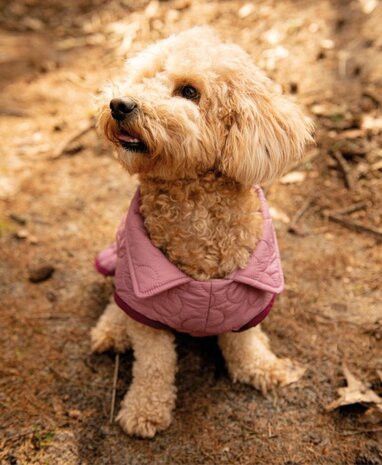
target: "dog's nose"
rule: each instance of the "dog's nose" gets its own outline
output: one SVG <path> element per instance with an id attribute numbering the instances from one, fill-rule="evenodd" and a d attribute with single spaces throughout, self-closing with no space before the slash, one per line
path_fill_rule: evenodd
<path id="1" fill-rule="evenodd" d="M 112 116 L 115 120 L 120 121 L 124 120 L 137 106 L 137 105 L 134 101 L 130 100 L 124 100 L 120 98 L 115 98 L 110 101 L 110 107 Z"/>

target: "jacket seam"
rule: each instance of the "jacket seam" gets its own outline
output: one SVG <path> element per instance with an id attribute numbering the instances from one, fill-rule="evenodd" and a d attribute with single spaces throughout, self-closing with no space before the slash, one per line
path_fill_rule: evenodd
<path id="1" fill-rule="evenodd" d="M 206 320 L 204 328 L 204 330 L 206 330 L 209 322 L 210 313 L 210 309 L 212 296 L 212 283 L 210 283 L 209 290 L 209 299 L 207 311 Z"/>

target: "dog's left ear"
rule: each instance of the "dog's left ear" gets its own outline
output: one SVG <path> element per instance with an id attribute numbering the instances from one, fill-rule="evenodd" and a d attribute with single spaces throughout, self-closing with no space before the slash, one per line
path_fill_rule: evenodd
<path id="1" fill-rule="evenodd" d="M 282 175 L 286 168 L 292 163 L 302 159 L 305 144 L 313 140 L 312 135 L 313 125 L 310 119 L 303 114 L 299 107 L 274 91 L 270 90 L 270 82 L 265 78 L 262 83 L 258 78 L 255 82 L 247 81 L 239 91 L 232 85 L 226 95 L 227 99 L 224 106 L 229 109 L 229 120 L 226 124 L 228 132 L 220 161 L 220 168 L 223 173 L 248 187 L 257 184 L 267 183 Z"/>

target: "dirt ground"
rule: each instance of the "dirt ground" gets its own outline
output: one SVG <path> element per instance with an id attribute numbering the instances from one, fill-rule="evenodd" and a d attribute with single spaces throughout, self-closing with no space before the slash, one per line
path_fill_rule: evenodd
<path id="1" fill-rule="evenodd" d="M 95 0 L 0 1 L 0 8 L 0 321 L 0 465 L 44 464 L 49 465 L 234 465 L 382 465 L 382 423 L 365 419 L 364 406 L 356 405 L 328 412 L 325 407 L 337 397 L 337 389 L 345 384 L 343 365 L 382 395 L 382 383 L 377 371 L 382 369 L 382 301 L 381 278 L 382 252 L 382 119 L 382 5 L 376 1 L 266 0 L 257 2 L 182 0 L 161 1 Z M 112 283 L 97 275 L 92 266 L 95 254 L 112 239 L 121 214 L 126 209 L 137 182 L 124 173 L 91 128 L 94 111 L 94 97 L 105 81 L 119 75 L 124 59 L 153 40 L 196 24 L 212 24 L 224 38 L 237 42 L 315 119 L 317 145 L 308 149 L 306 162 L 293 170 L 301 173 L 268 188 L 268 199 L 273 208 L 286 278 L 286 289 L 264 325 L 276 353 L 299 361 L 308 368 L 302 380 L 266 398 L 249 387 L 230 382 L 214 338 L 198 339 L 178 335 L 179 371 L 177 376 L 178 400 L 173 425 L 151 441 L 126 437 L 116 424 L 109 424 L 115 354 L 91 355 L 89 333 L 112 293 Z M 131 380 L 132 353 L 121 356 L 117 387 L 117 407 Z M 31 280 L 41 266 L 52 267 L 50 278 L 34 284 Z M 333 221 L 340 215 L 341 225 Z"/>

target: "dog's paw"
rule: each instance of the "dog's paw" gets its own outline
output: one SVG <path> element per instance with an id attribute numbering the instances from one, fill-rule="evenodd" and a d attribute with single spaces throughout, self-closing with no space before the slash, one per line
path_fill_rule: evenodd
<path id="1" fill-rule="evenodd" d="M 306 369 L 298 363 L 286 358 L 284 359 L 276 359 L 273 364 L 265 367 L 259 371 L 257 378 L 257 385 L 255 387 L 265 394 L 271 390 L 279 386 L 285 386 L 298 381 L 303 375 Z"/>
<path id="2" fill-rule="evenodd" d="M 247 367 L 244 365 L 235 373 L 233 373 L 233 377 L 234 381 L 238 381 L 251 385 L 263 393 L 264 395 L 276 387 L 288 385 L 297 381 L 302 377 L 306 369 L 298 363 L 287 358 L 283 359 L 278 359 L 278 358 L 270 363 L 251 365 Z"/>
<path id="3" fill-rule="evenodd" d="M 127 434 L 144 438 L 153 438 L 157 432 L 164 430 L 171 424 L 172 418 L 173 402 L 165 402 L 158 400 L 153 400 L 142 398 L 136 398 L 128 393 L 124 401 L 121 409 L 116 419 L 119 423 L 121 427 Z"/>
<path id="4" fill-rule="evenodd" d="M 101 320 L 91 331 L 91 349 L 93 353 L 101 353 L 109 350 L 113 350 L 117 352 L 124 352 L 130 348 L 131 344 L 127 334 L 119 328 L 113 325 L 104 325 Z"/>

